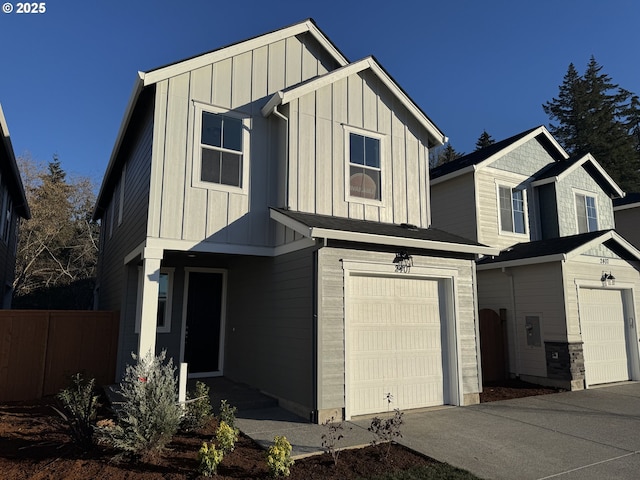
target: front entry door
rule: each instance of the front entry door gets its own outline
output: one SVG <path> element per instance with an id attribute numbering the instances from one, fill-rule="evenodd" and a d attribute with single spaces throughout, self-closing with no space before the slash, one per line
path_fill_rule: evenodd
<path id="1" fill-rule="evenodd" d="M 222 375 L 224 328 L 224 308 L 225 276 L 224 272 L 187 271 L 186 317 L 184 337 L 184 362 L 188 363 L 189 377 L 198 377 Z"/>

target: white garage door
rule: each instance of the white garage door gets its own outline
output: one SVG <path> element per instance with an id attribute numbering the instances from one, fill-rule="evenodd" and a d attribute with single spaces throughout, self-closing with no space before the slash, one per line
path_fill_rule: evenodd
<path id="1" fill-rule="evenodd" d="M 580 304 L 580 312 L 586 380 L 588 385 L 630 380 L 630 376 L 627 344 L 625 330 L 625 320 L 622 295 L 622 291 L 607 289 L 585 289 L 581 289 Z"/>
<path id="2" fill-rule="evenodd" d="M 347 286 L 347 343 L 346 347 L 347 363 L 347 399 L 349 416 L 384 412 L 393 408 L 408 409 L 443 404 L 443 367 L 441 345 L 441 324 L 437 280 L 394 277 L 350 276 Z M 394 401 L 388 406 L 387 397 L 390 392 Z"/>

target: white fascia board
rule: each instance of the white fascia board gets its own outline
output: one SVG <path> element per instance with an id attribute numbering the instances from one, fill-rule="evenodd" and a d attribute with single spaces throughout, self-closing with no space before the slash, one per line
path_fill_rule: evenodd
<path id="1" fill-rule="evenodd" d="M 640 207 L 640 202 L 635 202 L 637 203 L 626 204 L 624 205 L 614 206 L 613 209 L 614 212 L 619 211 Z"/>
<path id="2" fill-rule="evenodd" d="M 119 128 L 106 171 L 105 172 L 98 196 L 96 198 L 96 208 L 100 202 L 104 189 L 111 174 L 126 132 L 129 126 L 130 120 L 141 93 L 144 87 L 143 72 L 138 72 L 136 79 L 134 83 L 134 87 L 126 108 L 124 116 Z M 95 214 L 98 212 L 94 210 L 93 215 L 93 219 L 96 220 Z"/>
<path id="3" fill-rule="evenodd" d="M 7 138 L 7 140 L 10 136 L 10 135 L 8 127 L 1 104 L 0 105 L 0 129 L 2 130 L 2 134 L 3 138 Z"/>
<path id="4" fill-rule="evenodd" d="M 274 251 L 273 247 L 266 247 L 245 245 L 233 244 L 226 244 L 198 241 L 157 238 L 148 238 L 146 242 L 146 248 L 187 252 L 196 253 L 216 253 L 259 256 L 274 256 Z"/>
<path id="5" fill-rule="evenodd" d="M 595 247 L 609 240 L 613 240 L 621 246 L 637 259 L 640 261 L 640 251 L 616 232 L 612 230 L 604 233 L 591 241 L 575 249 L 567 254 L 567 258 L 574 258 Z"/>
<path id="6" fill-rule="evenodd" d="M 145 86 L 222 60 L 242 54 L 268 44 L 273 43 L 297 35 L 308 32 L 325 48 L 340 65 L 346 65 L 348 61 L 319 30 L 311 21 L 308 20 L 297 24 L 230 45 L 208 53 L 151 71 L 145 74 L 144 81 Z"/>
<path id="7" fill-rule="evenodd" d="M 553 176 L 555 177 L 551 177 L 535 181 L 530 184 L 534 187 L 538 187 L 547 184 L 552 183 L 556 183 L 560 180 L 558 176 Z"/>
<path id="8" fill-rule="evenodd" d="M 430 180 L 430 185 L 436 185 L 447 181 L 454 178 L 470 172 L 475 172 L 476 168 L 476 165 L 470 165 L 470 166 L 451 172 L 447 174 L 434 179 Z"/>
<path id="9" fill-rule="evenodd" d="M 485 246 L 460 244 L 402 237 L 381 235 L 366 233 L 327 229 L 312 227 L 311 232 L 312 238 L 321 238 L 371 244 L 386 245 L 424 249 L 474 254 L 495 255 L 499 254 L 499 249 Z"/>
<path id="10" fill-rule="evenodd" d="M 270 209 L 270 218 L 298 233 L 303 236 L 307 238 L 312 238 L 311 231 L 312 229 L 306 225 L 293 219 L 290 217 L 275 210 Z"/>
<path id="11" fill-rule="evenodd" d="M 564 254 L 554 254 L 556 255 L 551 255 L 527 258 L 509 261 L 490 263 L 492 264 L 475 265 L 478 271 L 490 270 L 504 268 L 522 266 L 545 263 L 563 261 L 567 261 L 567 256 Z"/>
<path id="12" fill-rule="evenodd" d="M 580 164 L 582 165 L 588 161 L 593 164 L 596 169 L 611 186 L 613 190 L 617 193 L 620 198 L 623 198 L 625 195 L 625 193 L 612 178 L 593 156 L 589 153 L 585 156 L 585 160 Z"/>

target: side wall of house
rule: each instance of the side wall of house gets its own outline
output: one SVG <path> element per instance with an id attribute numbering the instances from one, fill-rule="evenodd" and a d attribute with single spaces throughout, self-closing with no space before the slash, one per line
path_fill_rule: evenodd
<path id="1" fill-rule="evenodd" d="M 167 239 L 256 246 L 270 246 L 273 242 L 268 210 L 268 206 L 279 206 L 278 176 L 284 174 L 273 157 L 282 127 L 280 118 L 263 118 L 261 110 L 271 94 L 334 69 L 335 63 L 310 34 L 303 34 L 264 45 L 251 51 L 235 55 L 158 83 L 156 102 L 158 110 L 151 193 L 152 214 L 150 218 L 149 236 Z M 196 128 L 201 109 L 240 115 L 246 119 L 249 139 L 242 161 L 248 170 L 248 182 L 240 188 L 200 182 L 194 163 L 200 156 L 200 132 Z"/>
<path id="2" fill-rule="evenodd" d="M 130 352 L 137 350 L 137 334 L 133 334 L 136 310 L 137 265 L 124 265 L 124 258 L 143 242 L 146 236 L 148 210 L 149 187 L 153 134 L 153 109 L 150 104 L 147 110 L 141 116 L 137 131 L 126 147 L 126 161 L 111 199 L 101 220 L 101 233 L 98 263 L 99 295 L 98 308 L 102 310 L 115 310 L 121 312 L 120 321 L 118 372 L 122 373 L 124 364 L 130 361 Z"/>
<path id="3" fill-rule="evenodd" d="M 395 253 L 332 247 L 325 247 L 318 251 L 318 363 L 318 410 L 339 410 L 345 407 L 345 298 L 343 260 L 375 264 L 392 264 Z M 413 256 L 414 266 L 452 269 L 457 271 L 457 295 L 455 309 L 458 321 L 457 344 L 459 349 L 457 362 L 462 372 L 462 394 L 471 396 L 479 392 L 477 346 L 475 308 L 475 291 L 473 276 L 473 262 L 469 260 L 416 255 Z"/>
<path id="4" fill-rule="evenodd" d="M 19 229 L 18 216 L 14 206 L 16 201 L 11 195 L 7 183 L 10 178 L 8 174 L 0 175 L 0 265 L 2 270 L 0 273 L 0 308 L 10 308 L 13 289 L 13 283 L 15 278 L 16 256 Z M 5 165 L 9 165 L 9 159 L 1 156 L 0 152 L 0 160 Z M 10 205 L 4 205 L 7 200 L 11 201 Z"/>
<path id="5" fill-rule="evenodd" d="M 478 237 L 474 177 L 472 172 L 431 186 L 432 226 L 457 235 L 476 241 Z"/>
<path id="6" fill-rule="evenodd" d="M 289 208 L 298 211 L 349 218 L 399 224 L 409 223 L 425 228 L 429 226 L 428 169 L 428 133 L 372 72 L 364 70 L 292 101 L 289 106 L 290 143 L 289 148 Z M 348 149 L 350 128 L 356 128 L 355 133 L 380 139 L 380 202 L 351 196 L 349 190 Z"/>
<path id="7" fill-rule="evenodd" d="M 612 202 L 604 191 L 584 168 L 578 168 L 558 183 L 556 189 L 560 236 L 564 236 L 573 235 L 578 233 L 575 196 L 576 192 L 596 197 L 597 201 L 598 230 L 603 230 L 615 228 L 615 223 Z"/>
<path id="8" fill-rule="evenodd" d="M 633 208 L 622 209 L 615 211 L 615 225 L 616 231 L 637 248 L 640 249 L 640 208 L 637 207 Z"/>

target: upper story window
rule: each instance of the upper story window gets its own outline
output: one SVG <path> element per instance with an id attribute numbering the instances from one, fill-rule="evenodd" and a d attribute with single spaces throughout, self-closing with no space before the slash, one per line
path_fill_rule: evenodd
<path id="1" fill-rule="evenodd" d="M 382 199 L 381 191 L 382 179 L 381 156 L 381 139 L 371 135 L 356 133 L 350 130 L 348 133 L 348 150 L 347 154 L 348 162 L 348 186 L 349 197 L 354 198 L 377 201 L 380 202 Z"/>
<path id="2" fill-rule="evenodd" d="M 580 193 L 575 194 L 576 213 L 578 233 L 584 233 L 598 230 L 598 223 L 596 201 L 596 197 Z"/>
<path id="3" fill-rule="evenodd" d="M 524 190 L 500 185 L 498 189 L 500 217 L 500 231 L 520 234 L 526 234 L 526 198 Z"/>
<path id="4" fill-rule="evenodd" d="M 214 107 L 197 105 L 196 143 L 198 150 L 194 156 L 194 184 L 200 187 L 230 189 L 246 189 L 248 169 L 247 163 L 249 142 L 248 131 L 248 119 L 241 116 L 234 112 L 223 111 Z"/>

